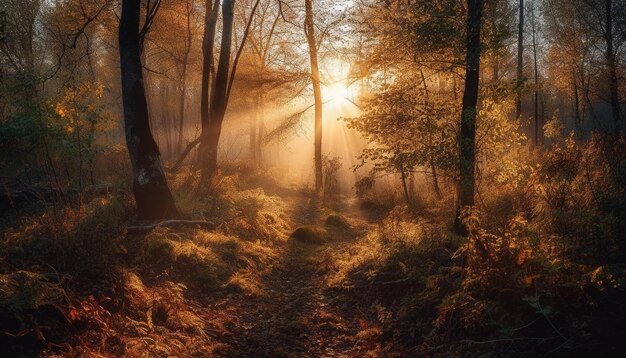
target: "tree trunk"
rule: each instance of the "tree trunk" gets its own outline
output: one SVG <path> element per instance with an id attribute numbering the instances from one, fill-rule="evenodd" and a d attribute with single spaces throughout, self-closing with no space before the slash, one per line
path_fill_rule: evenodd
<path id="1" fill-rule="evenodd" d="M 139 21 L 141 0 L 122 0 L 122 14 L 119 27 L 119 44 L 125 131 L 127 145 L 133 172 L 133 192 L 137 205 L 139 219 L 158 219 L 175 217 L 179 216 L 162 167 L 159 150 L 150 130 L 148 109 L 143 82 L 140 54 Z"/>
<path id="2" fill-rule="evenodd" d="M 431 170 L 433 178 L 433 187 L 438 199 L 442 199 L 442 196 L 438 181 L 438 176 L 433 153 L 430 153 L 429 163 Z M 425 108 L 429 108 L 429 91 L 424 73 L 422 69 L 420 69 L 420 73 L 423 86 L 424 90 L 425 99 L 424 104 Z M 428 137 L 428 146 L 433 147 L 432 135 Z M 494 74 L 494 78 L 498 78 L 496 74 Z M 498 68 L 495 65 L 494 68 Z"/>
<path id="3" fill-rule="evenodd" d="M 539 141 L 539 129 L 540 131 L 539 122 L 539 99 L 538 76 L 538 66 L 536 34 L 536 23 L 535 4 L 533 3 L 531 18 L 532 22 L 532 39 L 534 63 L 534 100 L 533 98 L 534 106 L 534 145 L 538 147 Z"/>
<path id="4" fill-rule="evenodd" d="M 258 165 L 257 156 L 257 126 L 259 114 L 259 104 L 260 100 L 259 99 L 261 90 L 259 86 L 256 90 L 256 95 L 254 101 L 254 109 L 253 114 L 250 119 L 249 131 L 250 139 L 250 154 L 252 163 L 255 167 Z"/>
<path id="5" fill-rule="evenodd" d="M 258 109 L 259 109 L 258 113 L 256 135 L 257 139 L 256 144 L 256 152 L 257 168 L 263 168 L 263 161 L 262 148 L 261 141 L 264 135 L 265 128 L 264 121 L 264 96 L 262 90 L 259 94 L 259 105 Z"/>
<path id="6" fill-rule="evenodd" d="M 609 75 L 610 99 L 613 120 L 616 130 L 618 133 L 622 131 L 619 100 L 618 85 L 616 67 L 616 58 L 613 43 L 613 31 L 612 4 L 612 0 L 605 0 L 606 28 L 604 32 L 606 44 L 606 56 Z"/>
<path id="7" fill-rule="evenodd" d="M 203 176 L 207 175 L 206 171 L 208 156 L 208 146 L 209 120 L 210 122 L 209 104 L 211 89 L 211 82 L 214 64 L 214 48 L 216 27 L 219 14 L 220 5 L 220 1 L 206 0 L 205 25 L 203 37 L 203 56 L 202 71 L 201 94 L 201 139 L 199 150 L 199 158 L 201 162 L 201 167 L 203 172 Z"/>
<path id="8" fill-rule="evenodd" d="M 184 120 L 186 101 L 186 88 L 185 84 L 186 80 L 187 65 L 185 60 L 185 63 L 183 64 L 182 77 L 180 81 L 179 98 L 179 113 L 178 117 L 179 121 L 178 126 L 177 152 L 179 156 L 183 149 L 184 135 Z"/>
<path id="9" fill-rule="evenodd" d="M 231 50 L 233 30 L 234 10 L 234 4 L 235 0 L 224 0 L 222 3 L 223 23 L 223 27 L 219 61 L 215 79 L 215 83 L 211 97 L 208 133 L 202 140 L 206 149 L 206 158 L 201 159 L 206 163 L 203 163 L 203 178 L 206 180 L 216 175 L 217 169 L 218 147 L 221 134 L 223 120 L 226 112 L 228 83 L 230 67 Z"/>
<path id="10" fill-rule="evenodd" d="M 468 9 L 467 24 L 466 74 L 461 119 L 460 137 L 459 180 L 457 214 L 455 225 L 456 232 L 463 235 L 469 234 L 467 228 L 460 220 L 461 210 L 465 207 L 474 205 L 475 175 L 475 147 L 476 125 L 480 62 L 480 40 L 482 9 L 482 0 L 467 0 Z"/>
<path id="11" fill-rule="evenodd" d="M 313 16 L 313 0 L 305 0 L 305 16 L 304 27 L 309 49 L 311 72 L 311 78 L 314 92 L 315 114 L 315 142 L 314 146 L 315 178 L 315 188 L 317 195 L 321 194 L 323 186 L 322 169 L 322 115 L 323 107 L 321 90 L 320 75 L 318 63 L 318 53 Z"/>
<path id="12" fill-rule="evenodd" d="M 516 110 L 516 119 L 520 118 L 522 112 L 521 93 L 523 82 L 523 45 L 524 23 L 524 0 L 519 0 L 519 13 L 518 32 L 517 65 L 517 77 Z"/>
<path id="13" fill-rule="evenodd" d="M 582 140 L 583 132 L 583 121 L 582 117 L 580 113 L 580 95 L 578 89 L 578 79 L 574 70 L 572 73 L 572 83 L 574 87 L 574 115 L 577 137 Z"/>
<path id="14" fill-rule="evenodd" d="M 403 168 L 400 168 L 400 173 L 403 190 L 406 202 L 409 207 L 411 207 L 412 203 L 411 202 L 408 188 L 407 183 L 406 173 L 404 172 Z"/>
<path id="15" fill-rule="evenodd" d="M 439 185 L 437 169 L 435 163 L 434 159 L 431 155 L 430 164 L 431 170 L 433 178 L 433 187 L 438 199 L 442 199 L 442 195 L 441 190 Z"/>
<path id="16" fill-rule="evenodd" d="M 183 149 L 184 133 L 184 122 L 186 102 L 186 81 L 188 65 L 189 56 L 192 44 L 191 21 L 191 11 L 188 7 L 187 12 L 187 41 L 184 55 L 182 61 L 182 67 L 180 83 L 179 102 L 179 124 L 178 133 L 177 154 L 179 156 Z M 188 3 L 187 6 L 191 6 Z"/>
<path id="17" fill-rule="evenodd" d="M 579 139 L 583 138 L 582 137 L 582 117 L 580 109 L 581 105 L 580 104 L 580 98 L 578 86 L 578 81 L 575 70 L 572 73 L 574 105 L 575 127 L 576 132 Z"/>

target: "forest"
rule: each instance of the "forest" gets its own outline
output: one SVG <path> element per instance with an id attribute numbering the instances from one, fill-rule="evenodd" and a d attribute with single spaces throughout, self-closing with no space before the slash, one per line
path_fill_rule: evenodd
<path id="1" fill-rule="evenodd" d="M 626 345 L 626 0 L 0 0 L 0 357 L 624 357 Z"/>

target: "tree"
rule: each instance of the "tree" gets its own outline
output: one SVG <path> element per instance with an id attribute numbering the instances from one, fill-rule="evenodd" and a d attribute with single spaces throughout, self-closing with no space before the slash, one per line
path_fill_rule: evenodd
<path id="1" fill-rule="evenodd" d="M 604 2 L 605 22 L 603 31 L 604 39 L 606 43 L 606 51 L 605 53 L 608 70 L 610 97 L 610 101 L 613 119 L 615 127 L 618 132 L 622 132 L 618 87 L 616 57 L 614 47 L 613 12 L 613 0 L 605 0 Z"/>
<path id="2" fill-rule="evenodd" d="M 139 21 L 141 6 L 141 0 L 122 0 L 122 14 L 119 27 L 119 43 L 125 135 L 133 173 L 133 192 L 137 205 L 139 219 L 159 219 L 179 216 L 163 170 L 159 150 L 150 130 L 149 115 L 144 87 L 141 60 Z M 147 10 L 150 23 L 158 7 L 158 3 Z M 145 34 L 150 25 L 147 21 L 141 32 Z"/>
<path id="3" fill-rule="evenodd" d="M 413 78 L 399 80 L 363 103 L 363 115 L 348 120 L 348 127 L 359 131 L 369 144 L 358 157 L 363 165 L 371 164 L 372 168 L 366 181 L 371 181 L 379 175 L 395 174 L 399 176 L 406 202 L 410 205 L 411 201 L 407 187 L 407 178 L 416 172 L 419 167 L 430 167 L 430 174 L 433 178 L 433 189 L 439 198 L 441 194 L 438 181 L 437 170 L 450 171 L 454 166 L 456 135 L 455 126 L 457 118 L 454 102 L 444 98 L 440 99 L 430 97 L 426 86 L 415 86 Z"/>
<path id="4" fill-rule="evenodd" d="M 203 175 L 205 179 L 212 177 L 217 171 L 218 146 L 221 133 L 222 125 L 226 110 L 227 100 L 227 90 L 230 67 L 231 50 L 233 29 L 234 11 L 234 6 L 235 0 L 224 0 L 222 4 L 222 17 L 223 24 L 221 44 L 219 61 L 215 79 L 215 83 L 211 97 L 210 115 L 208 130 L 206 136 L 202 138 L 206 151 L 206 163 L 202 164 L 206 166 Z"/>
<path id="5" fill-rule="evenodd" d="M 543 12 L 549 41 L 548 60 L 548 75 L 551 79 L 551 86 L 562 94 L 572 98 L 571 105 L 574 121 L 574 128 L 579 139 L 584 138 L 584 129 L 588 110 L 592 112 L 592 100 L 590 96 L 592 79 L 597 78 L 597 67 L 592 64 L 601 61 L 599 52 L 595 49 L 600 47 L 599 41 L 591 32 L 582 17 L 580 5 L 568 1 L 558 0 L 550 0 L 545 2 Z"/>
<path id="6" fill-rule="evenodd" d="M 182 56 L 180 59 L 181 69 L 180 73 L 179 94 L 180 97 L 179 102 L 179 122 L 177 146 L 178 155 L 182 150 L 184 137 L 185 113 L 187 90 L 187 74 L 189 65 L 190 53 L 192 49 L 192 39 L 193 35 L 192 30 L 192 15 L 194 11 L 194 3 L 187 1 L 184 4 L 185 11 L 186 25 L 185 27 L 186 31 L 183 51 Z"/>
<path id="7" fill-rule="evenodd" d="M 540 131 L 539 118 L 539 76 L 538 71 L 537 30 L 538 32 L 537 25 L 536 6 L 534 0 L 531 4 L 531 18 L 532 40 L 533 57 L 534 73 L 534 95 L 533 100 L 534 110 L 534 114 L 533 118 L 534 122 L 534 131 L 533 142 L 536 147 L 539 143 L 539 135 Z"/>
<path id="8" fill-rule="evenodd" d="M 254 74 L 253 85 L 256 91 L 256 95 L 254 101 L 254 108 L 249 127 L 250 135 L 250 157 L 256 166 L 262 166 L 262 140 L 265 134 L 265 122 L 263 116 L 263 107 L 265 103 L 266 92 L 271 91 L 271 85 L 276 86 L 276 80 L 283 81 L 288 79 L 288 74 L 284 73 L 274 74 L 269 65 L 276 58 L 272 58 L 274 43 L 277 27 L 281 18 L 280 3 L 278 1 L 278 11 L 271 12 L 273 1 L 264 1 L 262 10 L 259 12 L 258 21 L 255 21 L 255 27 L 251 37 L 250 36 L 251 56 L 250 62 Z"/>
<path id="9" fill-rule="evenodd" d="M 304 25 L 305 35 L 307 40 L 309 52 L 311 71 L 311 79 L 313 87 L 315 106 L 315 134 L 314 152 L 315 172 L 315 189 L 317 194 L 320 195 L 323 189 L 322 156 L 322 115 L 323 107 L 321 89 L 320 74 L 318 62 L 318 55 L 317 40 L 315 36 L 315 26 L 313 16 L 313 0 L 305 0 L 305 14 Z"/>
<path id="10" fill-rule="evenodd" d="M 158 143 L 162 143 L 163 159 L 168 160 L 179 156 L 185 146 L 187 130 L 190 126 L 189 116 L 192 112 L 195 101 L 190 95 L 200 85 L 199 76 L 193 76 L 199 67 L 200 51 L 200 46 L 196 46 L 200 36 L 199 31 L 203 23 L 200 19 L 201 15 L 197 5 L 197 0 L 182 0 L 173 2 L 163 2 L 159 9 L 159 21 L 152 26 L 148 35 L 142 57 L 145 73 L 145 84 L 149 106 L 151 113 L 152 129 Z"/>
<path id="11" fill-rule="evenodd" d="M 546 8 L 543 13 L 549 31 L 551 68 L 553 83 L 562 88 L 565 81 L 569 86 L 573 101 L 573 112 L 580 138 L 582 138 L 582 123 L 585 118 L 587 108 L 595 121 L 596 129 L 605 130 L 612 127 L 619 131 L 621 126 L 620 99 L 620 64 L 617 60 L 620 56 L 626 36 L 623 15 L 626 11 L 626 3 L 602 0 L 579 0 L 575 1 L 555 0 L 545 0 Z M 608 120 L 603 122 L 603 117 L 595 114 L 593 107 L 599 101 L 609 103 L 610 115 L 604 117 Z"/>
<path id="12" fill-rule="evenodd" d="M 216 27 L 220 6 L 220 1 L 206 0 L 205 25 L 203 39 L 203 55 L 202 72 L 201 95 L 201 135 L 199 139 L 202 143 L 200 145 L 200 153 L 199 158 L 208 158 L 209 154 L 208 140 L 210 123 L 209 102 L 211 73 L 214 73 L 214 47 Z M 202 173 L 203 177 L 209 177 L 208 167 L 205 163 L 201 163 Z"/>
<path id="13" fill-rule="evenodd" d="M 196 146 L 200 144 L 198 159 L 201 169 L 202 182 L 205 182 L 217 173 L 217 165 L 219 141 L 232 87 L 237 71 L 237 66 L 248 36 L 250 27 L 260 0 L 256 0 L 248 19 L 241 41 L 231 66 L 231 50 L 233 39 L 233 28 L 235 0 L 222 1 L 223 25 L 221 37 L 219 63 L 211 86 L 211 76 L 213 72 L 213 52 L 215 28 L 219 12 L 219 1 L 213 3 L 211 13 L 205 13 L 205 28 L 203 42 L 203 56 L 201 94 L 201 135 L 189 143 L 173 166 L 172 171 L 178 170 L 187 156 Z M 211 6 L 211 2 L 206 3 L 207 11 Z"/>
<path id="14" fill-rule="evenodd" d="M 248 19 L 242 38 L 231 67 L 231 51 L 233 35 L 234 9 L 235 0 L 225 0 L 222 4 L 223 26 L 219 61 L 210 102 L 208 130 L 206 132 L 206 136 L 202 136 L 201 139 L 204 143 L 205 149 L 202 153 L 206 154 L 206 158 L 200 157 L 204 162 L 203 179 L 208 179 L 214 176 L 217 172 L 218 147 L 222 129 L 222 126 L 229 100 L 239 60 L 247 39 L 252 21 L 254 17 L 259 4 L 260 0 L 256 0 Z"/>
<path id="15" fill-rule="evenodd" d="M 465 84 L 462 107 L 459 143 L 460 147 L 459 154 L 459 174 L 457 215 L 455 225 L 457 233 L 467 235 L 467 229 L 460 219 L 461 210 L 465 207 L 474 205 L 476 150 L 475 143 L 478 93 L 479 87 L 479 77 L 481 46 L 481 40 L 482 0 L 467 0 L 467 14 L 466 27 L 467 39 Z"/>
<path id="16" fill-rule="evenodd" d="M 522 111 L 521 94 L 522 86 L 524 81 L 523 76 L 523 55 L 524 43 L 523 45 L 524 37 L 524 0 L 519 0 L 519 12 L 518 31 L 517 54 L 517 80 L 516 115 L 516 119 L 519 119 Z"/>

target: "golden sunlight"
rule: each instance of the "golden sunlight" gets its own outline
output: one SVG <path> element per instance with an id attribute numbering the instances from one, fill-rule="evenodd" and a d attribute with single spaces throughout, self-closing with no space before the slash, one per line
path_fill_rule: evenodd
<path id="1" fill-rule="evenodd" d="M 626 291 L 626 12 L 626 0 L 163 0 L 0 0 L 0 357 L 70 356 L 287 357 L 519 356 L 626 357 Z"/>
<path id="2" fill-rule="evenodd" d="M 323 96 L 325 101 L 337 101 L 344 100 L 348 98 L 348 88 L 342 83 L 338 82 L 324 88 L 323 92 Z"/>

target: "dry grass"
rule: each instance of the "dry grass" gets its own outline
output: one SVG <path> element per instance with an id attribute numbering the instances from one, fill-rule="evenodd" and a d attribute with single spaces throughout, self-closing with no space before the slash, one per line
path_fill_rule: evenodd
<path id="1" fill-rule="evenodd" d="M 34 349 L 49 357 L 59 353 L 89 356 L 177 356 L 209 356 L 227 351 L 228 347 L 216 340 L 208 327 L 219 327 L 220 322 L 208 322 L 203 318 L 202 297 L 217 292 L 237 291 L 247 296 L 266 295 L 261 278 L 269 272 L 279 258 L 281 245 L 285 243 L 289 234 L 290 224 L 281 200 L 267 195 L 262 189 L 240 190 L 241 180 L 237 172 L 217 179 L 210 191 L 220 191 L 220 197 L 187 189 L 195 185 L 197 178 L 189 173 L 182 173 L 172 179 L 173 191 L 182 212 L 196 219 L 211 219 L 223 223 L 213 232 L 194 229 L 171 230 L 159 228 L 142 237 L 125 237 L 125 227 L 133 215 L 130 198 L 121 190 L 113 190 L 114 195 L 95 199 L 77 211 L 70 209 L 45 211 L 41 216 L 28 218 L 4 233 L 0 246 L 0 316 L 7 327 L 0 325 L 4 332 L 19 333 L 19 324 L 29 329 L 24 339 L 43 340 Z M 53 306 L 56 313 L 39 309 Z M 50 322 L 48 329 L 39 328 Z M 54 314 L 59 316 L 51 321 Z"/>

